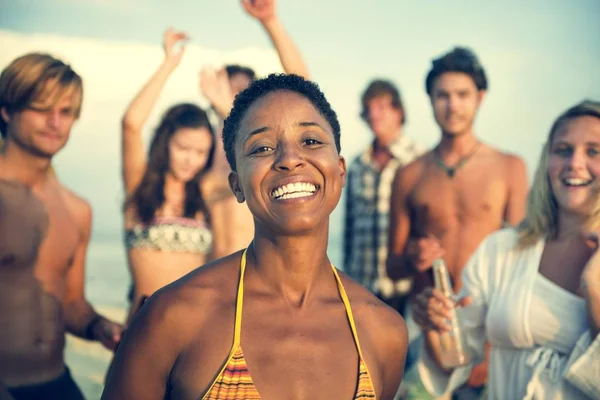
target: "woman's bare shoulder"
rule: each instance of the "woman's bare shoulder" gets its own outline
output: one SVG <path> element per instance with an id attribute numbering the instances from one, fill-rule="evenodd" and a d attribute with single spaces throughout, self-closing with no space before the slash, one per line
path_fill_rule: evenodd
<path id="1" fill-rule="evenodd" d="M 344 274 L 340 273 L 341 278 L 349 298 L 355 319 L 357 323 L 369 330 L 373 330 L 378 335 L 398 335 L 402 336 L 406 331 L 406 326 L 404 320 L 400 314 L 395 310 L 376 297 L 373 293 Z"/>

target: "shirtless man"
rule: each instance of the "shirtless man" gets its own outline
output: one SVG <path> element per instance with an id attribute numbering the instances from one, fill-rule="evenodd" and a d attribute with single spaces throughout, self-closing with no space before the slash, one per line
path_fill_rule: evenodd
<path id="1" fill-rule="evenodd" d="M 426 79 L 426 89 L 432 105 L 435 119 L 441 130 L 441 139 L 436 147 L 397 172 L 392 187 L 387 273 L 394 279 L 415 277 L 414 295 L 433 283 L 431 266 L 434 259 L 443 256 L 457 292 L 461 286 L 461 272 L 471 255 L 485 237 L 505 224 L 517 225 L 524 216 L 526 195 L 528 186 L 525 165 L 519 157 L 502 152 L 480 141 L 472 131 L 476 114 L 485 96 L 487 85 L 486 75 L 476 56 L 467 49 L 457 48 L 435 61 Z M 485 381 L 485 372 L 479 381 Z"/>
<path id="2" fill-rule="evenodd" d="M 13 61 L 0 75 L 0 131 L 4 140 L 0 153 L 0 328 L 0 399 L 83 399 L 82 395 L 66 368 L 63 354 L 66 331 L 83 338 L 100 341 L 107 349 L 114 349 L 120 339 L 121 327 L 96 313 L 84 296 L 85 260 L 91 229 L 91 209 L 88 203 L 62 186 L 49 170 L 52 157 L 66 144 L 73 124 L 79 115 L 82 98 L 82 80 L 70 67 L 46 54 L 28 54 Z"/>
<path id="3" fill-rule="evenodd" d="M 214 190 L 212 198 L 208 198 L 209 203 L 220 203 L 213 206 L 213 223 L 220 223 L 227 227 L 227 235 L 225 239 L 226 247 L 224 254 L 229 254 L 246 247 L 253 237 L 253 220 L 247 205 L 238 203 L 229 188 L 227 178 L 231 170 L 226 160 L 220 140 L 215 154 L 212 177 L 215 181 L 214 187 L 221 190 Z M 295 74 L 309 79 L 308 69 L 299 50 L 282 24 L 276 12 L 276 0 L 243 0 L 242 4 L 247 14 L 259 21 L 271 40 L 277 52 L 284 71 L 289 74 Z M 202 71 L 200 81 L 201 91 L 208 99 L 222 121 L 228 116 L 235 96 L 241 91 L 248 87 L 255 77 L 255 72 L 251 68 L 235 65 L 229 65 L 216 73 L 206 68 Z"/>

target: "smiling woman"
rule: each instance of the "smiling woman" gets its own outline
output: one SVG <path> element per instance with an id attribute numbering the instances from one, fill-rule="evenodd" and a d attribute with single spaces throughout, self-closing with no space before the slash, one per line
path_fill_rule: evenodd
<path id="1" fill-rule="evenodd" d="M 599 182 L 600 172 L 600 102 L 585 101 L 570 108 L 557 118 L 548 136 L 530 193 L 526 218 L 518 229 L 508 228 L 490 235 L 479 247 L 462 274 L 463 283 L 460 304 L 469 306 L 464 309 L 465 344 L 474 364 L 482 360 L 486 341 L 491 344 L 488 399 L 600 399 L 599 362 L 600 354 L 600 210 Z M 436 397 L 453 391 L 467 380 L 472 364 L 447 371 L 441 367 L 441 350 L 438 333 L 449 330 L 445 322 L 452 305 L 442 293 L 429 287 L 414 300 L 413 313 L 415 320 L 425 330 L 427 345 L 419 365 L 422 380 L 429 392 Z"/>
<path id="2" fill-rule="evenodd" d="M 364 288 L 336 270 L 327 257 L 329 217 L 338 202 L 345 182 L 345 162 L 339 153 L 339 124 L 335 113 L 315 84 L 293 75 L 272 75 L 256 82 L 237 96 L 223 132 L 225 147 L 232 170 L 229 181 L 238 201 L 247 203 L 255 222 L 255 236 L 248 249 L 232 254 L 190 274 L 154 295 L 139 313 L 123 340 L 108 376 L 103 399 L 117 399 L 133 393 L 140 399 L 160 399 L 165 398 L 226 400 L 231 399 L 333 399 L 372 398 L 393 399 L 402 378 L 407 342 L 406 328 L 401 317 Z"/>

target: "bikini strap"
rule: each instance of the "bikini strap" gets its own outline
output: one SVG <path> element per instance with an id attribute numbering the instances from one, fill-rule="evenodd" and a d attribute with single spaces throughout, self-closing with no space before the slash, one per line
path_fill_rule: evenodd
<path id="1" fill-rule="evenodd" d="M 363 357 L 359 340 L 353 315 L 349 299 L 343 285 L 336 268 L 331 264 L 339 292 L 346 310 L 347 317 L 350 324 L 351 329 L 356 346 L 361 359 L 362 361 Z"/>
<path id="2" fill-rule="evenodd" d="M 241 338 L 241 331 L 242 315 L 243 307 L 244 285 L 244 278 L 246 265 L 247 255 L 247 249 L 245 249 L 242 255 L 240 265 L 240 273 L 238 285 L 235 318 L 234 333 L 233 352 L 239 346 Z"/>

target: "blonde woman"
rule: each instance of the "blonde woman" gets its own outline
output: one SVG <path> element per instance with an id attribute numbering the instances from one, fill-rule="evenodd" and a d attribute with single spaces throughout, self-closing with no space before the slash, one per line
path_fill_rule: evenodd
<path id="1" fill-rule="evenodd" d="M 600 176 L 600 102 L 586 101 L 567 110 L 554 123 L 543 151 L 530 195 L 526 218 L 518 229 L 505 229 L 489 236 L 479 248 L 463 273 L 463 287 L 458 304 L 466 307 L 460 310 L 468 349 L 474 363 L 482 357 L 485 341 L 492 343 L 488 395 L 490 399 L 600 399 L 600 253 L 599 249 L 600 222 L 600 202 L 598 191 Z M 425 387 L 434 395 L 448 393 L 463 384 L 469 375 L 470 365 L 450 371 L 442 370 L 439 361 L 438 333 L 448 329 L 445 321 L 452 305 L 439 291 L 430 288 L 418 296 L 413 306 L 414 317 L 426 334 L 426 348 L 419 363 L 419 371 Z"/>

